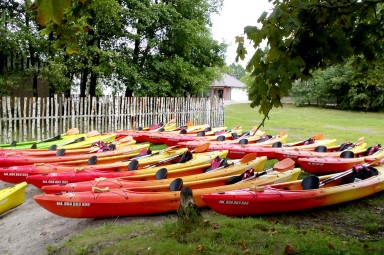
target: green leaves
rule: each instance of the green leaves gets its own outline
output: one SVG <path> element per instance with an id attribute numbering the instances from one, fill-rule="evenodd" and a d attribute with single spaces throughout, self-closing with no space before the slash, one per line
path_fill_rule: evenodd
<path id="1" fill-rule="evenodd" d="M 341 2 L 337 0 L 322 1 L 312 0 L 308 1 L 298 0 L 288 0 L 286 1 L 274 1 L 274 10 L 269 14 L 263 13 L 258 20 L 262 27 L 250 26 L 244 27 L 244 32 L 249 40 L 253 41 L 256 51 L 247 65 L 247 70 L 252 73 L 254 81 L 250 89 L 250 95 L 253 107 L 260 106 L 259 112 L 267 114 L 272 107 L 281 107 L 280 99 L 288 94 L 294 82 L 300 80 L 304 83 L 309 78 L 314 70 L 342 63 L 354 55 L 364 55 L 366 61 L 371 63 L 384 53 L 384 46 L 382 38 L 384 37 L 384 9 L 381 2 L 345 0 Z M 243 42 L 238 42 L 237 59 L 245 59 L 245 54 Z"/>
<path id="2" fill-rule="evenodd" d="M 64 18 L 64 10 L 70 7 L 71 5 L 71 0 L 35 0 L 33 7 L 33 8 L 37 9 L 37 13 L 36 17 L 40 25 L 44 26 L 52 20 L 57 24 L 61 24 Z"/>

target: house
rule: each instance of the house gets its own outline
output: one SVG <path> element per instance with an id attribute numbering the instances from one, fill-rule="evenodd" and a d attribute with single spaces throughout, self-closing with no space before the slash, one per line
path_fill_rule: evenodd
<path id="1" fill-rule="evenodd" d="M 247 89 L 245 84 L 234 77 L 227 74 L 223 74 L 222 78 L 219 80 L 214 81 L 214 82 L 211 86 L 211 88 L 210 95 L 218 97 L 228 101 L 249 101 L 248 96 Z"/>

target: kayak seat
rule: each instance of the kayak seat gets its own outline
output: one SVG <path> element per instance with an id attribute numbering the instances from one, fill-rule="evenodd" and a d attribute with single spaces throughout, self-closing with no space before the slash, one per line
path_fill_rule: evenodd
<path id="1" fill-rule="evenodd" d="M 188 151 L 183 154 L 178 162 L 179 163 L 184 163 L 192 159 L 193 157 L 192 153 L 189 151 Z"/>
<path id="2" fill-rule="evenodd" d="M 203 130 L 206 132 L 212 131 L 211 127 L 208 127 Z"/>
<path id="3" fill-rule="evenodd" d="M 243 145 L 248 144 L 248 139 L 244 139 L 246 138 L 242 139 L 238 142 L 238 143 Z"/>
<path id="4" fill-rule="evenodd" d="M 272 138 L 272 136 L 270 135 L 264 135 L 264 136 L 260 138 L 260 139 L 255 142 L 257 143 L 264 142 Z"/>
<path id="5" fill-rule="evenodd" d="M 373 154 L 381 149 L 381 144 L 377 144 L 377 145 L 370 147 L 366 150 L 365 155 L 366 156 L 373 155 Z"/>
<path id="6" fill-rule="evenodd" d="M 164 127 L 160 128 L 156 131 L 159 132 L 164 132 L 166 130 L 163 128 Z"/>
<path id="7" fill-rule="evenodd" d="M 132 161 L 128 164 L 128 170 L 130 171 L 139 169 L 138 168 L 139 163 L 135 158 L 134 160 L 130 160 Z"/>
<path id="8" fill-rule="evenodd" d="M 64 155 L 65 153 L 65 149 L 59 149 L 58 151 L 57 149 L 56 156 L 58 156 L 59 157 Z"/>
<path id="9" fill-rule="evenodd" d="M 281 148 L 282 146 L 282 142 L 278 141 L 279 142 L 274 142 L 272 145 L 273 148 Z"/>
<path id="10" fill-rule="evenodd" d="M 187 130 L 185 129 L 181 129 L 183 130 L 180 130 L 179 134 L 187 134 Z"/>
<path id="11" fill-rule="evenodd" d="M 220 159 L 220 161 L 219 165 L 218 165 L 215 167 L 213 167 L 212 163 L 210 168 L 209 166 L 209 168 L 204 170 L 203 173 L 204 173 L 214 170 L 218 168 L 223 168 L 229 165 L 228 164 L 228 163 L 226 158 L 222 159 Z"/>
<path id="12" fill-rule="evenodd" d="M 222 135 L 219 136 L 215 139 L 218 141 L 225 141 L 226 137 Z"/>
<path id="13" fill-rule="evenodd" d="M 143 128 L 139 126 L 136 130 L 138 131 L 142 131 L 143 129 Z"/>
<path id="14" fill-rule="evenodd" d="M 57 145 L 51 145 L 48 149 L 48 151 L 56 151 L 57 149 Z"/>
<path id="15" fill-rule="evenodd" d="M 167 175 L 168 172 L 166 168 L 162 168 L 158 170 L 155 175 L 156 180 L 166 179 Z"/>
<path id="16" fill-rule="evenodd" d="M 169 187 L 170 191 L 180 191 L 182 188 L 183 184 L 183 180 L 181 178 L 177 178 L 175 179 L 170 183 Z"/>
<path id="17" fill-rule="evenodd" d="M 315 189 L 319 188 L 320 181 L 318 177 L 314 175 L 308 175 L 310 176 L 306 176 L 301 182 L 301 185 L 304 191 L 305 190 Z"/>
<path id="18" fill-rule="evenodd" d="M 225 185 L 229 185 L 234 184 L 242 180 L 243 174 L 241 174 L 237 176 L 232 176 L 227 179 L 225 183 Z"/>
<path id="19" fill-rule="evenodd" d="M 95 155 L 93 156 L 88 159 L 88 160 L 87 164 L 90 165 L 96 165 L 97 163 L 97 159 L 99 158 Z"/>
<path id="20" fill-rule="evenodd" d="M 197 134 L 197 136 L 205 136 L 205 131 L 199 131 Z"/>
<path id="21" fill-rule="evenodd" d="M 10 144 L 10 146 L 14 147 L 15 145 L 16 147 L 17 143 L 16 141 L 12 141 Z"/>
<path id="22" fill-rule="evenodd" d="M 35 143 L 33 143 L 30 149 L 37 149 L 37 144 Z"/>
<path id="23" fill-rule="evenodd" d="M 317 152 L 326 152 L 327 151 L 327 147 L 322 145 L 315 147 L 314 151 Z"/>
<path id="24" fill-rule="evenodd" d="M 354 152 L 350 151 L 344 151 L 340 154 L 340 158 L 354 158 L 355 154 L 354 156 Z"/>
<path id="25" fill-rule="evenodd" d="M 234 133 L 231 133 L 232 138 L 234 139 L 238 139 L 238 134 L 233 132 Z"/>

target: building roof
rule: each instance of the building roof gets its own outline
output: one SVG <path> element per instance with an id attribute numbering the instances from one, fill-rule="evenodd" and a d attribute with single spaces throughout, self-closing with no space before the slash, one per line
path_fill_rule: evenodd
<path id="1" fill-rule="evenodd" d="M 245 84 L 234 77 L 227 74 L 223 74 L 221 79 L 219 80 L 214 81 L 211 87 L 230 87 L 241 88 L 245 88 L 246 86 Z"/>

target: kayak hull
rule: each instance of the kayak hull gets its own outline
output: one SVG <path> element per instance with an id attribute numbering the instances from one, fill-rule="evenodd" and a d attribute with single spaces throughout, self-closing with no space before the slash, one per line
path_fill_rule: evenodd
<path id="1" fill-rule="evenodd" d="M 107 192 L 71 192 L 59 194 L 49 194 L 35 195 L 34 200 L 41 206 L 47 210 L 62 217 L 79 218 L 97 218 L 142 215 L 165 213 L 174 212 L 178 209 L 180 198 L 180 191 L 154 192 L 135 192 L 128 189 L 113 189 Z M 282 173 L 274 173 L 263 176 L 255 180 L 242 182 L 236 184 L 193 190 L 193 197 L 197 206 L 202 207 L 206 206 L 205 202 L 201 198 L 203 194 L 215 192 L 222 192 L 239 188 L 252 186 L 297 179 L 301 169 L 295 169 L 286 171 Z"/>
<path id="2" fill-rule="evenodd" d="M 304 190 L 300 187 L 301 181 L 296 181 L 288 183 L 272 185 L 268 185 L 261 189 L 254 190 L 250 189 L 237 190 L 218 193 L 204 194 L 203 199 L 208 206 L 215 211 L 221 214 L 229 216 L 248 216 L 287 212 L 304 210 L 327 206 L 346 202 L 366 197 L 381 191 L 384 189 L 384 169 L 382 166 L 378 176 L 374 176 L 364 180 L 347 184 L 339 185 L 340 182 L 329 186 L 325 186 L 318 189 Z"/>
<path id="3" fill-rule="evenodd" d="M 155 179 L 155 175 L 158 170 L 165 166 L 159 166 L 151 168 L 128 171 L 113 171 L 91 170 L 71 171 L 55 173 L 33 175 L 31 176 L 27 176 L 26 181 L 31 184 L 41 189 L 43 186 L 57 184 L 65 184 L 77 182 L 90 181 L 96 178 L 113 178 L 138 175 L 137 176 L 142 179 Z M 227 151 L 217 151 L 215 152 L 199 153 L 199 155 L 195 154 L 193 159 L 184 163 L 179 163 L 168 165 L 166 165 L 169 177 L 178 177 L 176 175 L 195 174 L 200 173 L 205 169 L 210 166 L 210 161 L 218 156 L 222 158 L 227 156 Z M 176 174 L 172 174 L 174 171 Z"/>
<path id="4" fill-rule="evenodd" d="M 15 186 L 10 187 L 0 190 L 0 214 L 2 214 L 20 205 L 24 202 L 25 190 L 27 186 L 27 182 L 22 182 L 22 183 L 14 185 Z"/>
<path id="5" fill-rule="evenodd" d="M 102 189 L 109 188 L 109 189 L 128 188 L 148 187 L 150 186 L 169 185 L 173 178 L 166 177 L 166 179 L 157 180 L 137 181 L 135 178 L 127 177 L 105 179 L 105 178 L 84 182 L 73 183 L 66 185 L 51 185 L 42 187 L 42 189 L 45 193 L 50 194 L 65 192 L 72 192 L 91 191 L 94 187 Z M 234 164 L 222 169 L 191 175 L 181 176 L 185 185 L 189 185 L 193 182 L 202 181 L 209 179 L 222 177 L 226 177 L 243 173 L 247 169 L 252 168 L 256 172 L 263 171 L 267 158 L 265 157 L 257 157 L 255 160 L 245 163 Z"/>

